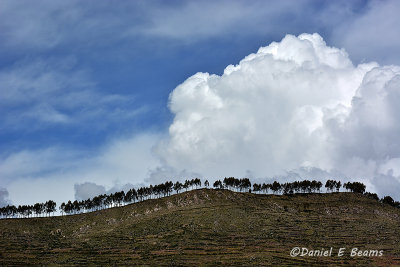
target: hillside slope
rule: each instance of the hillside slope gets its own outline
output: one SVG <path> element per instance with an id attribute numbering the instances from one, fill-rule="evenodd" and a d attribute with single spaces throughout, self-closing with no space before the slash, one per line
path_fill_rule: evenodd
<path id="1" fill-rule="evenodd" d="M 400 265 L 400 210 L 355 193 L 311 194 L 300 194 L 288 196 L 260 195 L 245 193 L 237 193 L 226 190 L 199 189 L 160 199 L 150 200 L 121 207 L 84 214 L 59 217 L 22 219 L 0 219 L 0 265 L 54 264 L 71 265 L 93 263 L 97 265 L 133 264 L 146 266 L 163 265 L 177 266 L 182 265 L 233 265 L 237 266 L 288 265 L 319 265 L 327 263 L 359 265 Z M 337 254 L 339 248 L 347 248 L 343 257 L 333 255 L 329 257 L 291 257 L 290 252 L 293 247 L 305 247 L 309 249 L 333 248 L 333 254 Z M 364 250 L 383 250 L 383 257 L 350 257 L 350 250 L 355 247 Z"/>

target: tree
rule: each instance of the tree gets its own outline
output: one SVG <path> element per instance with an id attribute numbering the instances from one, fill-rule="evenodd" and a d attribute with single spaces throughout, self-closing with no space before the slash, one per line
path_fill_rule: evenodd
<path id="1" fill-rule="evenodd" d="M 186 192 L 187 191 L 190 185 L 190 181 L 189 180 L 185 180 L 185 184 L 184 182 L 183 187 L 184 188 Z"/>
<path id="2" fill-rule="evenodd" d="M 316 184 L 316 188 L 318 191 L 319 193 L 322 186 L 323 186 L 322 182 L 318 181 Z"/>
<path id="3" fill-rule="evenodd" d="M 394 201 L 392 197 L 388 196 L 385 196 L 385 197 L 381 199 L 381 202 L 385 204 L 390 204 L 388 205 L 394 206 L 395 201 Z"/>
<path id="4" fill-rule="evenodd" d="M 239 185 L 240 191 L 245 190 L 249 190 L 247 189 L 251 188 L 251 183 L 249 179 L 247 178 L 243 178 L 239 180 Z"/>
<path id="5" fill-rule="evenodd" d="M 55 202 L 51 200 L 47 201 L 44 205 L 45 210 L 48 215 L 49 217 L 51 212 L 53 215 L 56 210 L 56 202 Z"/>
<path id="6" fill-rule="evenodd" d="M 253 186 L 253 192 L 255 192 L 256 193 L 261 191 L 261 185 L 256 183 L 254 183 Z"/>
<path id="7" fill-rule="evenodd" d="M 232 190 L 233 188 L 234 186 L 235 188 L 235 178 L 233 177 L 226 178 L 226 176 L 223 181 L 223 183 L 224 187 Z"/>
<path id="8" fill-rule="evenodd" d="M 293 194 L 293 184 L 291 183 L 284 183 L 286 184 L 282 184 L 282 188 L 283 194 Z"/>
<path id="9" fill-rule="evenodd" d="M 72 204 L 72 212 L 73 210 L 75 214 L 79 212 L 80 210 L 80 206 L 78 201 L 76 199 Z"/>
<path id="10" fill-rule="evenodd" d="M 275 181 L 274 181 L 271 186 L 270 189 L 271 187 L 271 189 L 275 194 L 280 192 L 281 190 L 281 186 L 279 182 Z"/>
<path id="11" fill-rule="evenodd" d="M 266 195 L 268 192 L 269 187 L 270 189 L 270 184 L 267 184 L 263 183 L 261 187 L 261 189 Z"/>
<path id="12" fill-rule="evenodd" d="M 376 200 L 379 200 L 379 198 L 377 194 L 375 193 L 374 193 L 367 192 L 363 194 L 365 195 L 369 198 Z"/>
<path id="13" fill-rule="evenodd" d="M 44 208 L 44 207 L 43 203 L 36 203 L 35 205 L 34 203 L 33 210 L 35 213 L 37 217 L 43 212 Z"/>
<path id="14" fill-rule="evenodd" d="M 344 183 L 343 186 L 346 190 L 350 190 L 350 191 L 355 193 L 359 193 L 363 194 L 365 191 L 366 187 L 363 183 L 357 182 L 352 182 L 354 183 L 348 182 L 346 183 Z"/>
<path id="15" fill-rule="evenodd" d="M 93 207 L 95 210 L 99 210 L 101 208 L 102 202 L 102 195 L 100 195 L 93 197 L 93 199 L 91 201 L 93 205 Z M 85 203 L 84 206 L 86 206 Z"/>
<path id="16" fill-rule="evenodd" d="M 113 196 L 114 195 L 110 194 L 108 195 L 107 196 L 105 202 L 105 203 L 108 207 L 109 208 L 113 206 Z M 141 189 L 141 187 L 138 191 L 138 195 L 139 193 L 139 192 Z"/>
<path id="17" fill-rule="evenodd" d="M 177 192 L 175 193 L 179 194 L 179 191 L 182 190 L 183 186 L 183 184 L 178 181 L 174 184 L 174 188 L 173 189 Z"/>
<path id="18" fill-rule="evenodd" d="M 18 213 L 18 209 L 13 205 L 7 205 L 7 206 L 0 208 L 0 216 L 4 218 L 15 217 Z"/>
<path id="19" fill-rule="evenodd" d="M 197 190 L 197 187 L 201 187 L 201 180 L 199 178 L 195 178 L 193 181 L 193 183 L 196 187 Z"/>
<path id="20" fill-rule="evenodd" d="M 335 185 L 336 189 L 336 192 L 339 192 L 340 189 L 342 184 L 341 183 L 339 180 L 338 183 L 337 181 Z"/>
<path id="21" fill-rule="evenodd" d="M 31 214 L 32 214 L 33 210 L 33 206 L 31 205 L 19 205 L 17 211 L 19 213 L 24 217 L 28 217 L 28 219 Z"/>
<path id="22" fill-rule="evenodd" d="M 135 202 L 137 197 L 137 193 L 135 189 L 133 188 L 129 190 L 126 194 L 124 200 L 124 202 L 128 203 Z"/>
<path id="23" fill-rule="evenodd" d="M 113 194 L 113 201 L 115 204 L 116 202 L 119 207 L 123 201 L 125 195 L 124 191 L 119 191 L 121 192 L 117 192 Z"/>
<path id="24" fill-rule="evenodd" d="M 327 180 L 325 184 L 325 187 L 327 190 L 328 193 L 329 191 L 332 192 L 334 187 L 335 187 L 334 181 L 332 180 Z"/>
<path id="25" fill-rule="evenodd" d="M 209 185 L 209 181 L 207 179 L 204 183 L 204 185 L 207 189 Z"/>
<path id="26" fill-rule="evenodd" d="M 61 212 L 61 215 L 64 215 L 62 214 L 67 212 L 65 212 L 65 208 L 66 206 L 64 202 L 60 205 L 60 207 L 59 208 Z"/>
<path id="27" fill-rule="evenodd" d="M 213 187 L 219 189 L 223 189 L 224 187 L 221 181 L 219 180 L 218 180 L 214 182 Z"/>
<path id="28" fill-rule="evenodd" d="M 65 213 L 67 214 L 71 214 L 73 212 L 74 206 L 70 200 L 69 200 L 65 206 Z"/>
<path id="29" fill-rule="evenodd" d="M 174 185 L 172 181 L 167 182 L 165 183 L 165 187 L 166 195 L 169 196 L 173 189 L 173 185 Z"/>

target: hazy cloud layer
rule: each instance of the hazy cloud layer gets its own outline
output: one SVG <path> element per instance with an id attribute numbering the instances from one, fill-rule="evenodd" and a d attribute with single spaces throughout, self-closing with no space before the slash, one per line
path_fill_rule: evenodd
<path id="1" fill-rule="evenodd" d="M 182 41 L 197 41 L 207 38 L 223 35 L 237 35 L 238 29 L 243 34 L 257 34 L 272 31 L 277 32 L 277 24 L 270 26 L 277 21 L 286 21 L 279 26 L 287 28 L 301 20 L 295 15 L 299 10 L 306 11 L 306 5 L 313 7 L 313 1 L 303 0 L 289 2 L 263 1 L 258 0 L 250 2 L 241 0 L 235 1 L 181 1 L 177 2 L 151 1 L 139 1 L 120 3 L 116 6 L 113 1 L 88 1 L 84 3 L 73 0 L 67 2 L 43 0 L 36 1 L 33 7 L 29 1 L 13 1 L 7 0 L 2 2 L 0 12 L 0 22 L 3 26 L 3 30 L 0 34 L 0 38 L 6 40 L 1 46 L 12 47 L 17 50 L 23 47 L 35 51 L 45 50 L 64 45 L 77 45 L 83 47 L 105 45 L 122 40 L 133 40 L 139 37 L 166 38 Z M 292 21 L 284 20 L 291 15 Z M 31 40 L 27 45 L 26 40 Z M 261 23 L 264 27 L 258 27 Z"/>
<path id="2" fill-rule="evenodd" d="M 382 60 L 386 63 L 399 62 L 398 51 L 400 39 L 396 31 L 400 23 L 398 14 L 400 5 L 397 0 L 348 1 L 344 0 L 322 2 L 315 0 L 279 1 L 254 0 L 250 2 L 242 0 L 226 1 L 180 1 L 176 2 L 154 1 L 134 1 L 115 4 L 112 0 L 104 1 L 60 1 L 38 0 L 33 6 L 31 1 L 23 0 L 19 1 L 5 0 L 0 5 L 0 22 L 2 26 L 0 47 L 13 51 L 44 51 L 62 47 L 73 47 L 87 51 L 94 47 L 112 47 L 122 41 L 136 41 L 148 38 L 167 39 L 184 43 L 202 41 L 210 38 L 254 36 L 265 36 L 269 38 L 281 38 L 285 32 L 295 34 L 307 31 L 323 32 L 329 40 L 341 47 L 345 47 L 355 60 Z"/>
<path id="3" fill-rule="evenodd" d="M 156 169 L 161 163 L 152 153 L 152 148 L 161 137 L 150 133 L 112 140 L 106 145 L 95 151 L 78 151 L 62 147 L 55 147 L 44 150 L 28 151 L 13 154 L 0 160 L 0 168 L 1 186 L 6 187 L 13 198 L 15 204 L 41 202 L 52 199 L 59 203 L 77 198 L 86 199 L 97 192 L 103 192 L 102 187 L 108 193 L 128 189 L 136 185 L 143 184 L 146 177 L 148 177 L 151 170 Z"/>
<path id="4" fill-rule="evenodd" d="M 8 198 L 9 194 L 7 190 L 7 189 L 0 187 L 0 207 L 7 206 L 5 205 L 9 204 L 9 202 Z"/>
<path id="5" fill-rule="evenodd" d="M 75 184 L 74 186 L 75 198 L 77 200 L 84 200 L 95 197 L 96 196 L 104 194 L 109 194 L 121 191 L 127 192 L 128 191 L 132 188 L 138 187 L 142 185 L 140 183 L 135 185 L 131 184 L 132 183 L 121 184 L 117 182 L 111 188 L 107 190 L 106 189 L 103 185 L 99 185 L 95 183 L 91 182 L 85 182 L 83 183 Z"/>
<path id="6" fill-rule="evenodd" d="M 92 129 L 101 129 L 112 124 L 114 119 L 123 120 L 130 119 L 138 114 L 144 108 L 132 105 L 133 97 L 99 92 L 87 71 L 76 68 L 76 61 L 72 56 L 59 61 L 51 59 L 45 60 L 38 59 L 29 61 L 25 60 L 0 70 L 0 109 L 3 119 L 0 123 L 0 131 L 5 132 L 18 130 L 31 131 L 51 127 L 55 125 L 67 127 L 76 125 L 85 128 L 89 120 Z"/>
<path id="7" fill-rule="evenodd" d="M 94 183 L 88 182 L 84 182 L 86 183 L 79 184 L 75 184 L 74 187 L 75 195 L 75 199 L 79 201 L 88 199 L 98 195 L 105 194 L 106 192 L 105 187 Z"/>
<path id="8" fill-rule="evenodd" d="M 399 171 L 396 164 L 399 160 L 400 144 L 398 139 L 400 126 L 398 105 L 399 101 L 400 73 L 398 66 L 380 66 L 376 63 L 353 65 L 345 51 L 327 45 L 318 34 L 303 34 L 298 37 L 288 35 L 280 42 L 271 44 L 246 57 L 237 66 L 229 65 L 222 76 L 198 73 L 190 77 L 170 94 L 170 109 L 176 116 L 169 130 L 170 138 L 159 145 L 156 150 L 168 166 L 178 169 L 185 169 L 211 177 L 221 177 L 230 175 L 243 176 L 250 173 L 255 177 L 281 176 L 292 170 L 303 168 L 315 168 L 327 173 L 335 172 L 354 179 L 361 179 L 378 186 L 376 176 L 392 174 L 398 180 Z"/>

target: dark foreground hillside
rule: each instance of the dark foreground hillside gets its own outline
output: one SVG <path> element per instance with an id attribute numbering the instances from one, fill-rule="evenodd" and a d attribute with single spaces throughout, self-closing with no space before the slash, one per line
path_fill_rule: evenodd
<path id="1" fill-rule="evenodd" d="M 130 264 L 144 266 L 167 265 L 173 266 L 188 265 L 220 265 L 253 266 L 272 265 L 276 266 L 297 265 L 350 264 L 348 265 L 400 266 L 400 210 L 358 194 L 346 193 L 295 195 L 290 196 L 258 195 L 220 190 L 202 189 L 167 197 L 91 213 L 62 217 L 0 220 L 0 266 L 33 264 L 70 265 L 92 264 L 97 265 L 126 265 Z M 290 252 L 295 247 L 314 249 L 332 249 L 331 256 L 316 256 L 291 257 Z M 352 248 L 363 250 L 383 250 L 383 256 L 349 256 Z M 340 248 L 345 248 L 344 256 L 338 258 L 337 254 Z"/>

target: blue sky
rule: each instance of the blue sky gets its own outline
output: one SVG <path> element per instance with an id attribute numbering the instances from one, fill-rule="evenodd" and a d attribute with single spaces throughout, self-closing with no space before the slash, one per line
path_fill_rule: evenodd
<path id="1" fill-rule="evenodd" d="M 104 186 L 108 190 L 130 184 L 134 185 L 162 180 L 162 175 L 177 177 L 181 175 L 208 176 L 197 169 L 179 166 L 168 161 L 172 156 L 160 151 L 160 143 L 173 139 L 169 130 L 178 112 L 171 112 L 169 96 L 179 84 L 198 72 L 222 75 L 229 64 L 237 64 L 246 56 L 273 42 L 280 42 L 287 34 L 318 33 L 330 47 L 344 48 L 354 65 L 374 61 L 382 65 L 400 65 L 399 2 L 395 1 L 103 1 L 12 1 L 2 0 L 0 6 L 0 185 L 8 191 L 8 195 L 3 194 L 3 203 L 8 200 L 14 203 L 45 200 L 44 192 L 53 191 L 48 198 L 74 198 L 77 194 L 74 184 L 89 182 Z M 116 159 L 106 171 L 104 158 Z M 124 159 L 136 167 L 126 168 L 128 162 L 118 169 Z M 116 170 L 115 177 L 105 178 L 112 170 Z M 37 193 L 31 192 L 21 187 L 36 188 Z M 252 171 L 243 166 L 243 174 Z M 254 178 L 262 178 L 264 174 L 258 173 Z M 100 167 L 102 175 L 93 170 Z M 63 190 L 57 189 L 58 185 L 67 189 Z M 123 148 L 130 147 L 129 154 Z M 214 174 L 227 171 L 223 169 Z"/>

